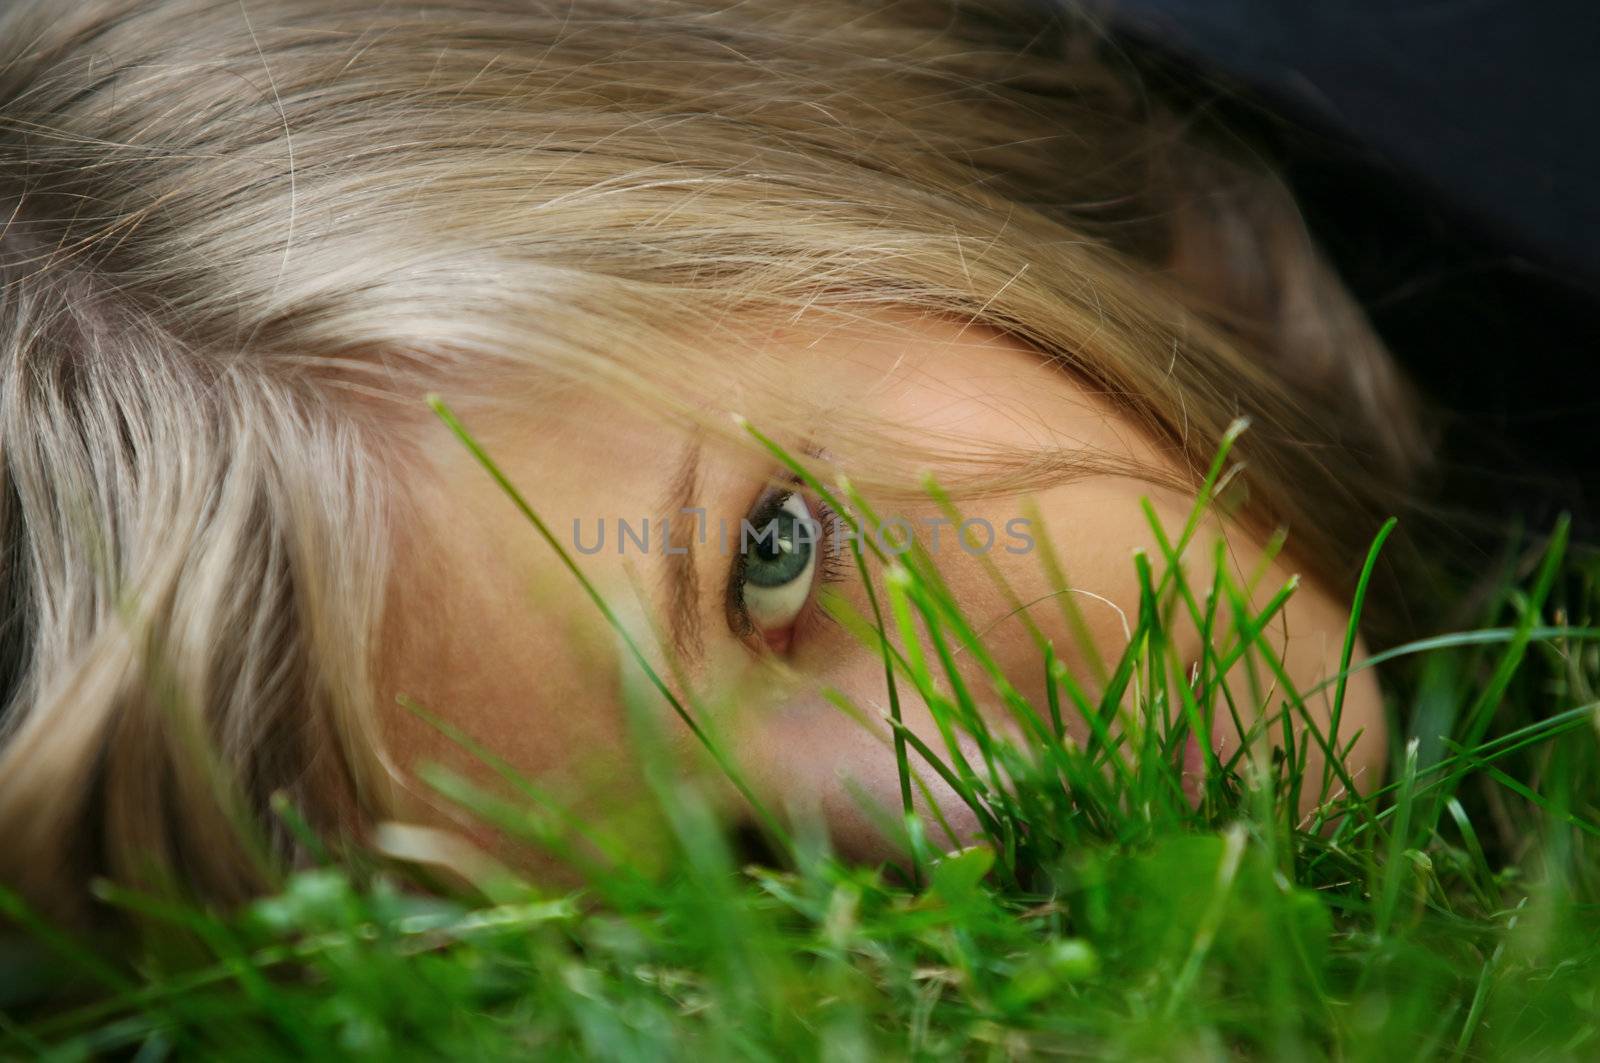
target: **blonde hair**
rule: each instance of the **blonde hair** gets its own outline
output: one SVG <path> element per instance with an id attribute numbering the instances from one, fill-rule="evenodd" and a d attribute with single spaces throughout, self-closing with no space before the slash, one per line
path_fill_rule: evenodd
<path id="1" fill-rule="evenodd" d="M 147 883 L 167 875 L 222 901 L 247 896 L 295 845 L 266 807 L 281 790 L 328 836 L 360 832 L 390 800 L 372 678 L 391 560 L 404 527 L 406 430 L 422 391 L 441 383 L 486 402 L 534 401 L 551 379 L 578 378 L 661 392 L 709 365 L 697 340 L 749 320 L 894 307 L 980 322 L 1020 337 L 1134 414 L 1189 467 L 1204 467 L 1229 421 L 1245 414 L 1253 518 L 1290 527 L 1298 555 L 1337 586 L 1425 451 L 1390 360 L 1307 237 L 1286 191 L 1265 169 L 1225 157 L 1144 92 L 1092 26 L 1001 2 L 461 0 L 402 6 L 367 0 L 84 0 L 20 0 L 0 17 L 0 653 L 0 879 L 64 912 L 94 874 Z M 1067 460 L 1017 454 L 1006 470 L 1013 488 L 1082 470 Z M 255 854 L 235 826 L 241 817 L 266 829 L 276 853 Z"/>

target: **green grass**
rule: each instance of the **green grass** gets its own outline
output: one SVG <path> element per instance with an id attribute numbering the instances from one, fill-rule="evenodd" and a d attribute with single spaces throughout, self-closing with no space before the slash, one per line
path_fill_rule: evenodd
<path id="1" fill-rule="evenodd" d="M 816 828 L 764 819 L 774 866 L 746 864 L 700 788 L 670 770 L 646 708 L 671 688 L 657 679 L 631 706 L 654 806 L 669 842 L 665 867 L 636 866 L 603 826 L 575 823 L 485 750 L 475 750 L 508 786 L 502 793 L 435 771 L 434 784 L 501 827 L 574 863 L 583 887 L 560 893 L 501 874 L 468 889 L 406 889 L 395 866 L 356 858 L 287 876 L 280 892 L 232 914 L 101 886 L 102 899 L 139 915 L 143 944 L 113 956 L 42 925 L 8 894 L 3 911 L 29 931 L 24 962 L 0 967 L 0 1001 L 50 973 L 71 999 L 0 1013 L 0 1055 L 265 1058 L 560 1057 L 724 1059 L 990 1057 L 1445 1059 L 1600 1059 L 1600 562 L 1569 554 L 1559 526 L 1524 572 L 1513 563 L 1478 627 L 1385 653 L 1393 754 L 1386 786 L 1359 796 L 1336 758 L 1319 774 L 1303 768 L 1310 744 L 1332 748 L 1326 733 L 1304 730 L 1311 691 L 1295 691 L 1260 634 L 1294 588 L 1244 588 L 1222 564 L 1200 573 L 1175 565 L 1226 462 L 1223 448 L 1189 524 L 1157 531 L 1162 556 L 1134 557 L 1143 597 L 1127 653 L 1090 678 L 1068 674 L 1041 635 L 1040 665 L 1053 680 L 1047 705 L 1029 704 L 999 671 L 927 556 L 915 550 L 886 568 L 862 616 L 836 605 L 839 619 L 885 661 L 892 716 L 909 698 L 928 702 L 945 737 L 937 745 L 899 729 L 894 750 L 909 808 L 912 765 L 948 780 L 979 819 L 985 842 L 945 856 L 940 824 L 883 812 L 910 858 L 881 868 L 839 863 Z M 1279 755 L 1209 757 L 1199 799 L 1186 795 L 1177 768 L 1185 738 L 1225 712 L 1250 722 L 1280 737 Z M 972 654 L 1027 741 L 994 735 L 952 663 L 954 646 Z M 1186 614 L 1209 644 L 1193 682 L 1185 681 L 1167 632 Z M 871 524 L 872 508 L 848 486 L 810 481 L 837 511 Z M 1306 792 L 1325 798 L 1315 815 L 1296 813 Z M 810 474 L 752 428 L 752 436 L 809 479 Z M 699 707 L 673 702 L 683 720 L 700 729 Z M 955 734 L 971 735 L 980 756 L 964 757 Z M 1046 545 L 1043 560 L 1059 588 L 1065 582 Z M 1088 742 L 1060 739 L 1074 719 Z M 1065 593 L 1068 630 L 1084 630 Z"/>

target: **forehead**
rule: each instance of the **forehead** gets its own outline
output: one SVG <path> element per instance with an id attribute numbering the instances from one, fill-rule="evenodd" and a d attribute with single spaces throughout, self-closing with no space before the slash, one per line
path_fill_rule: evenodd
<path id="1" fill-rule="evenodd" d="M 769 469 L 773 460 L 732 424 L 735 414 L 789 447 L 822 450 L 836 463 L 882 469 L 898 453 L 912 463 L 902 470 L 912 484 L 944 454 L 994 454 L 998 448 L 1096 450 L 1154 456 L 1142 439 L 1134 438 L 1108 402 L 1089 391 L 1057 360 L 987 325 L 884 309 L 849 320 L 750 328 L 719 337 L 695 358 L 661 370 L 659 386 L 675 400 L 669 405 L 618 393 L 613 384 L 566 384 L 548 401 L 534 391 L 527 402 L 485 415 L 484 428 L 516 455 L 548 455 L 535 471 L 538 489 L 554 497 L 598 492 L 636 504 L 651 501 L 694 442 L 706 467 L 727 465 L 746 475 Z"/>

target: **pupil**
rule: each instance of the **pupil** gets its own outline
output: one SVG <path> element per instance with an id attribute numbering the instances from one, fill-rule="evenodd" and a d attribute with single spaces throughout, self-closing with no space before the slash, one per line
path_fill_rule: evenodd
<path id="1" fill-rule="evenodd" d="M 751 531 L 747 554 L 745 578 L 750 583 L 760 587 L 777 587 L 791 582 L 805 570 L 814 547 L 810 540 L 814 537 L 795 514 L 779 509 L 770 519 L 755 524 Z"/>

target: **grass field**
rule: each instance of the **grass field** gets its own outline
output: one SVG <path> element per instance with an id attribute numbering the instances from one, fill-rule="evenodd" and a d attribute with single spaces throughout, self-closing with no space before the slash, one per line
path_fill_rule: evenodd
<path id="1" fill-rule="evenodd" d="M 984 825 L 985 844 L 941 856 L 939 825 L 888 817 L 912 856 L 893 868 L 838 863 L 816 830 L 771 822 L 765 862 L 747 863 L 699 790 L 669 771 L 648 725 L 637 730 L 670 854 L 663 869 L 637 867 L 620 841 L 569 821 L 498 764 L 516 801 L 438 773 L 433 782 L 501 827 L 581 864 L 584 888 L 558 893 L 502 876 L 453 894 L 405 889 L 392 868 L 334 863 L 287 877 L 278 893 L 230 915 L 101 886 L 103 900 L 136 911 L 151 929 L 144 949 L 114 957 L 40 925 L 9 895 L 3 902 L 39 954 L 0 978 L 52 977 L 78 990 L 69 1004 L 0 1013 L 0 1056 L 280 1058 L 865 1059 L 1044 1056 L 1173 1059 L 1598 1059 L 1600 1042 L 1600 564 L 1567 549 L 1564 527 L 1505 558 L 1505 574 L 1475 628 L 1385 652 L 1393 752 L 1386 786 L 1361 796 L 1335 771 L 1307 773 L 1304 704 L 1324 691 L 1292 691 L 1261 635 L 1289 587 L 1258 611 L 1232 576 L 1174 566 L 1190 528 L 1164 529 L 1165 557 L 1135 557 L 1145 598 L 1126 654 L 1103 683 L 1081 684 L 1041 648 L 1054 695 L 1045 706 L 1025 703 L 996 672 L 990 680 L 1030 741 L 1015 744 L 990 734 L 970 692 L 946 671 L 951 644 L 983 649 L 925 555 L 910 553 L 879 582 L 871 616 L 840 616 L 891 663 L 897 700 L 925 699 L 950 728 L 972 734 L 983 754 L 974 762 L 908 734 L 892 755 L 949 780 Z M 1186 791 L 1178 769 L 1185 737 L 1229 711 L 1249 720 L 1264 701 L 1258 729 L 1279 735 L 1280 755 L 1209 757 L 1203 792 Z M 1165 632 L 1187 612 L 1212 647 L 1188 683 Z M 818 482 L 837 510 L 872 520 L 864 501 Z M 1058 740 L 1071 719 L 1088 720 L 1089 742 Z M 1306 792 L 1327 795 L 1316 814 L 1296 813 Z"/>

